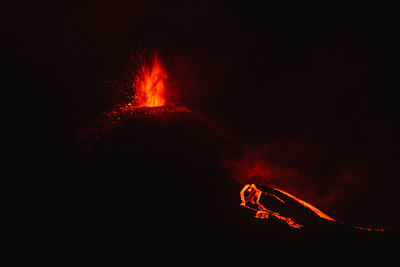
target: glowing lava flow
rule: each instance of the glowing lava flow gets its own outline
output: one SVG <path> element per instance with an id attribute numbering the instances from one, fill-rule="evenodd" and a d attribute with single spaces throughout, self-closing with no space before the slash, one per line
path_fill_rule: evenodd
<path id="1" fill-rule="evenodd" d="M 157 107 L 165 105 L 165 80 L 167 77 L 166 71 L 163 68 L 160 60 L 157 55 L 155 55 L 150 66 L 143 64 L 138 74 L 134 80 L 133 86 L 136 90 L 135 100 L 137 107 Z"/>
<path id="2" fill-rule="evenodd" d="M 335 220 L 319 210 L 315 207 L 308 203 L 304 201 L 299 199 L 292 195 L 282 190 L 275 188 L 274 189 L 297 201 L 298 202 L 302 205 L 310 209 L 320 217 L 328 220 L 335 221 Z"/>
<path id="3" fill-rule="evenodd" d="M 310 204 L 282 190 L 276 188 L 272 188 L 293 199 L 298 202 L 302 205 L 308 208 L 318 215 L 320 217 L 324 219 L 332 221 L 336 221 L 336 220 L 327 215 Z M 356 226 L 353 226 L 354 228 L 362 230 L 371 231 L 384 231 L 384 229 L 376 228 L 368 228 Z"/>
<path id="4" fill-rule="evenodd" d="M 241 205 L 252 210 L 256 211 L 255 217 L 263 219 L 269 218 L 269 216 L 273 216 L 277 218 L 286 222 L 290 226 L 295 228 L 299 228 L 304 227 L 297 223 L 292 219 L 288 217 L 281 216 L 279 213 L 269 210 L 259 202 L 262 194 L 268 194 L 263 192 L 257 188 L 254 184 L 248 184 L 243 187 L 240 193 L 241 201 Z M 270 195 L 276 198 L 283 203 L 285 202 L 273 194 L 269 194 Z"/>
<path id="5" fill-rule="evenodd" d="M 269 216 L 273 216 L 277 218 L 286 222 L 290 226 L 296 228 L 300 228 L 304 226 L 294 222 L 292 218 L 282 216 L 278 213 L 267 209 L 265 206 L 260 203 L 260 199 L 262 195 L 271 196 L 283 203 L 286 202 L 275 195 L 267 192 L 264 192 L 259 189 L 253 184 L 246 184 L 243 188 L 240 193 L 241 201 L 241 205 L 252 210 L 256 211 L 255 217 L 264 219 L 265 218 L 269 218 Z M 338 222 L 338 221 L 332 218 L 310 204 L 282 190 L 276 188 L 272 188 L 281 193 L 294 200 L 303 206 L 309 209 L 321 218 L 331 221 Z M 353 226 L 355 228 L 360 230 L 373 231 L 384 231 L 384 229 L 374 228 L 368 228 Z"/>

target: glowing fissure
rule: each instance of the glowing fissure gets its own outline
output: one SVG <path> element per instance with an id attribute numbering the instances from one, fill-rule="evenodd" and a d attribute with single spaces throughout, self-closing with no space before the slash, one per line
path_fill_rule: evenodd
<path id="1" fill-rule="evenodd" d="M 242 201 L 240 205 L 253 210 L 256 211 L 255 217 L 257 218 L 266 219 L 272 216 L 284 221 L 290 226 L 294 228 L 299 228 L 304 227 L 297 223 L 292 219 L 288 217 L 283 216 L 276 212 L 269 210 L 259 202 L 261 196 L 263 192 L 257 188 L 254 184 L 248 184 L 243 187 L 240 193 L 241 201 Z M 280 201 L 284 203 L 284 201 L 272 194 L 267 194 L 276 198 Z"/>
<path id="2" fill-rule="evenodd" d="M 157 55 L 155 55 L 152 60 L 152 63 L 149 65 L 143 64 L 138 74 L 135 78 L 133 83 L 133 87 L 136 91 L 135 97 L 136 107 L 157 107 L 162 106 L 166 104 L 165 95 L 165 82 L 167 75 Z"/>

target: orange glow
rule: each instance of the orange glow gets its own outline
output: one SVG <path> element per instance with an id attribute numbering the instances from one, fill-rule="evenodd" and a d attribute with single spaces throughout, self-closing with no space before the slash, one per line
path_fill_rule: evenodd
<path id="1" fill-rule="evenodd" d="M 273 216 L 277 218 L 286 222 L 290 226 L 296 228 L 300 228 L 304 226 L 298 224 L 292 219 L 288 217 L 281 216 L 279 213 L 269 210 L 259 202 L 262 194 L 267 194 L 272 196 L 276 198 L 284 204 L 284 201 L 272 194 L 264 193 L 260 190 L 253 184 L 248 184 L 243 187 L 240 193 L 241 201 L 242 201 L 240 205 L 253 210 L 256 211 L 255 218 L 266 219 L 270 217 L 268 216 Z"/>
<path id="2" fill-rule="evenodd" d="M 282 190 L 275 188 L 274 189 L 278 191 L 295 200 L 304 206 L 310 209 L 320 217 L 328 220 L 335 221 L 335 220 L 319 210 L 317 208 L 306 202 L 297 198 L 294 196 Z"/>
<path id="3" fill-rule="evenodd" d="M 165 82 L 167 75 L 157 55 L 155 55 L 150 66 L 143 64 L 138 74 L 135 78 L 133 86 L 136 90 L 135 100 L 137 107 L 156 107 L 165 105 Z"/>

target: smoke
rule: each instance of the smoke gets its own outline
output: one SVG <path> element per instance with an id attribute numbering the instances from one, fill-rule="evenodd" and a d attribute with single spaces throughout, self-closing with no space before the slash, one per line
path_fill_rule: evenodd
<path id="1" fill-rule="evenodd" d="M 274 164 L 268 159 L 268 150 L 265 148 L 251 150 L 240 158 L 228 159 L 224 162 L 224 166 L 229 172 L 232 177 L 238 181 L 245 184 L 252 183 L 261 184 L 278 187 L 286 184 L 286 185 L 290 184 L 292 180 L 300 180 L 299 176 L 299 172 L 295 169 L 289 167 L 285 167 Z"/>

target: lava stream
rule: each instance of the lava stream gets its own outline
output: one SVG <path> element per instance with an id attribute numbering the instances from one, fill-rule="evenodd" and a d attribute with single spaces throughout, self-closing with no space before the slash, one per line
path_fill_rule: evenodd
<path id="1" fill-rule="evenodd" d="M 241 201 L 241 205 L 252 210 L 256 211 L 255 217 L 263 219 L 269 218 L 269 216 L 273 216 L 277 218 L 286 222 L 290 226 L 296 228 L 300 228 L 304 226 L 299 224 L 291 218 L 283 216 L 276 212 L 269 210 L 263 205 L 259 202 L 262 194 L 268 194 L 263 192 L 257 188 L 254 184 L 248 184 L 243 187 L 240 193 Z M 269 194 L 270 195 L 276 198 L 283 203 L 285 202 L 278 197 L 272 194 Z"/>
<path id="2" fill-rule="evenodd" d="M 274 189 L 297 201 L 298 202 L 302 205 L 310 209 L 320 217 L 328 220 L 335 221 L 337 220 L 335 220 L 321 211 L 317 209 L 317 208 L 306 202 L 297 198 L 294 196 L 282 190 L 276 188 L 272 188 Z"/>
<path id="3" fill-rule="evenodd" d="M 275 195 L 267 192 L 264 192 L 259 189 L 253 184 L 246 184 L 242 189 L 240 193 L 241 205 L 252 210 L 256 211 L 255 217 L 265 219 L 270 217 L 268 216 L 273 216 L 277 218 L 286 222 L 290 226 L 296 228 L 300 228 L 304 226 L 299 224 L 291 218 L 282 216 L 278 213 L 268 209 L 260 203 L 261 196 L 263 195 L 271 196 L 275 198 L 284 204 L 286 202 Z M 337 222 L 337 221 L 310 204 L 280 189 L 274 188 L 273 189 L 281 193 L 294 200 L 303 206 L 309 209 L 321 218 L 327 220 Z M 384 231 L 383 229 L 375 228 L 368 228 L 353 226 L 354 228 L 362 230 L 373 231 Z"/>

